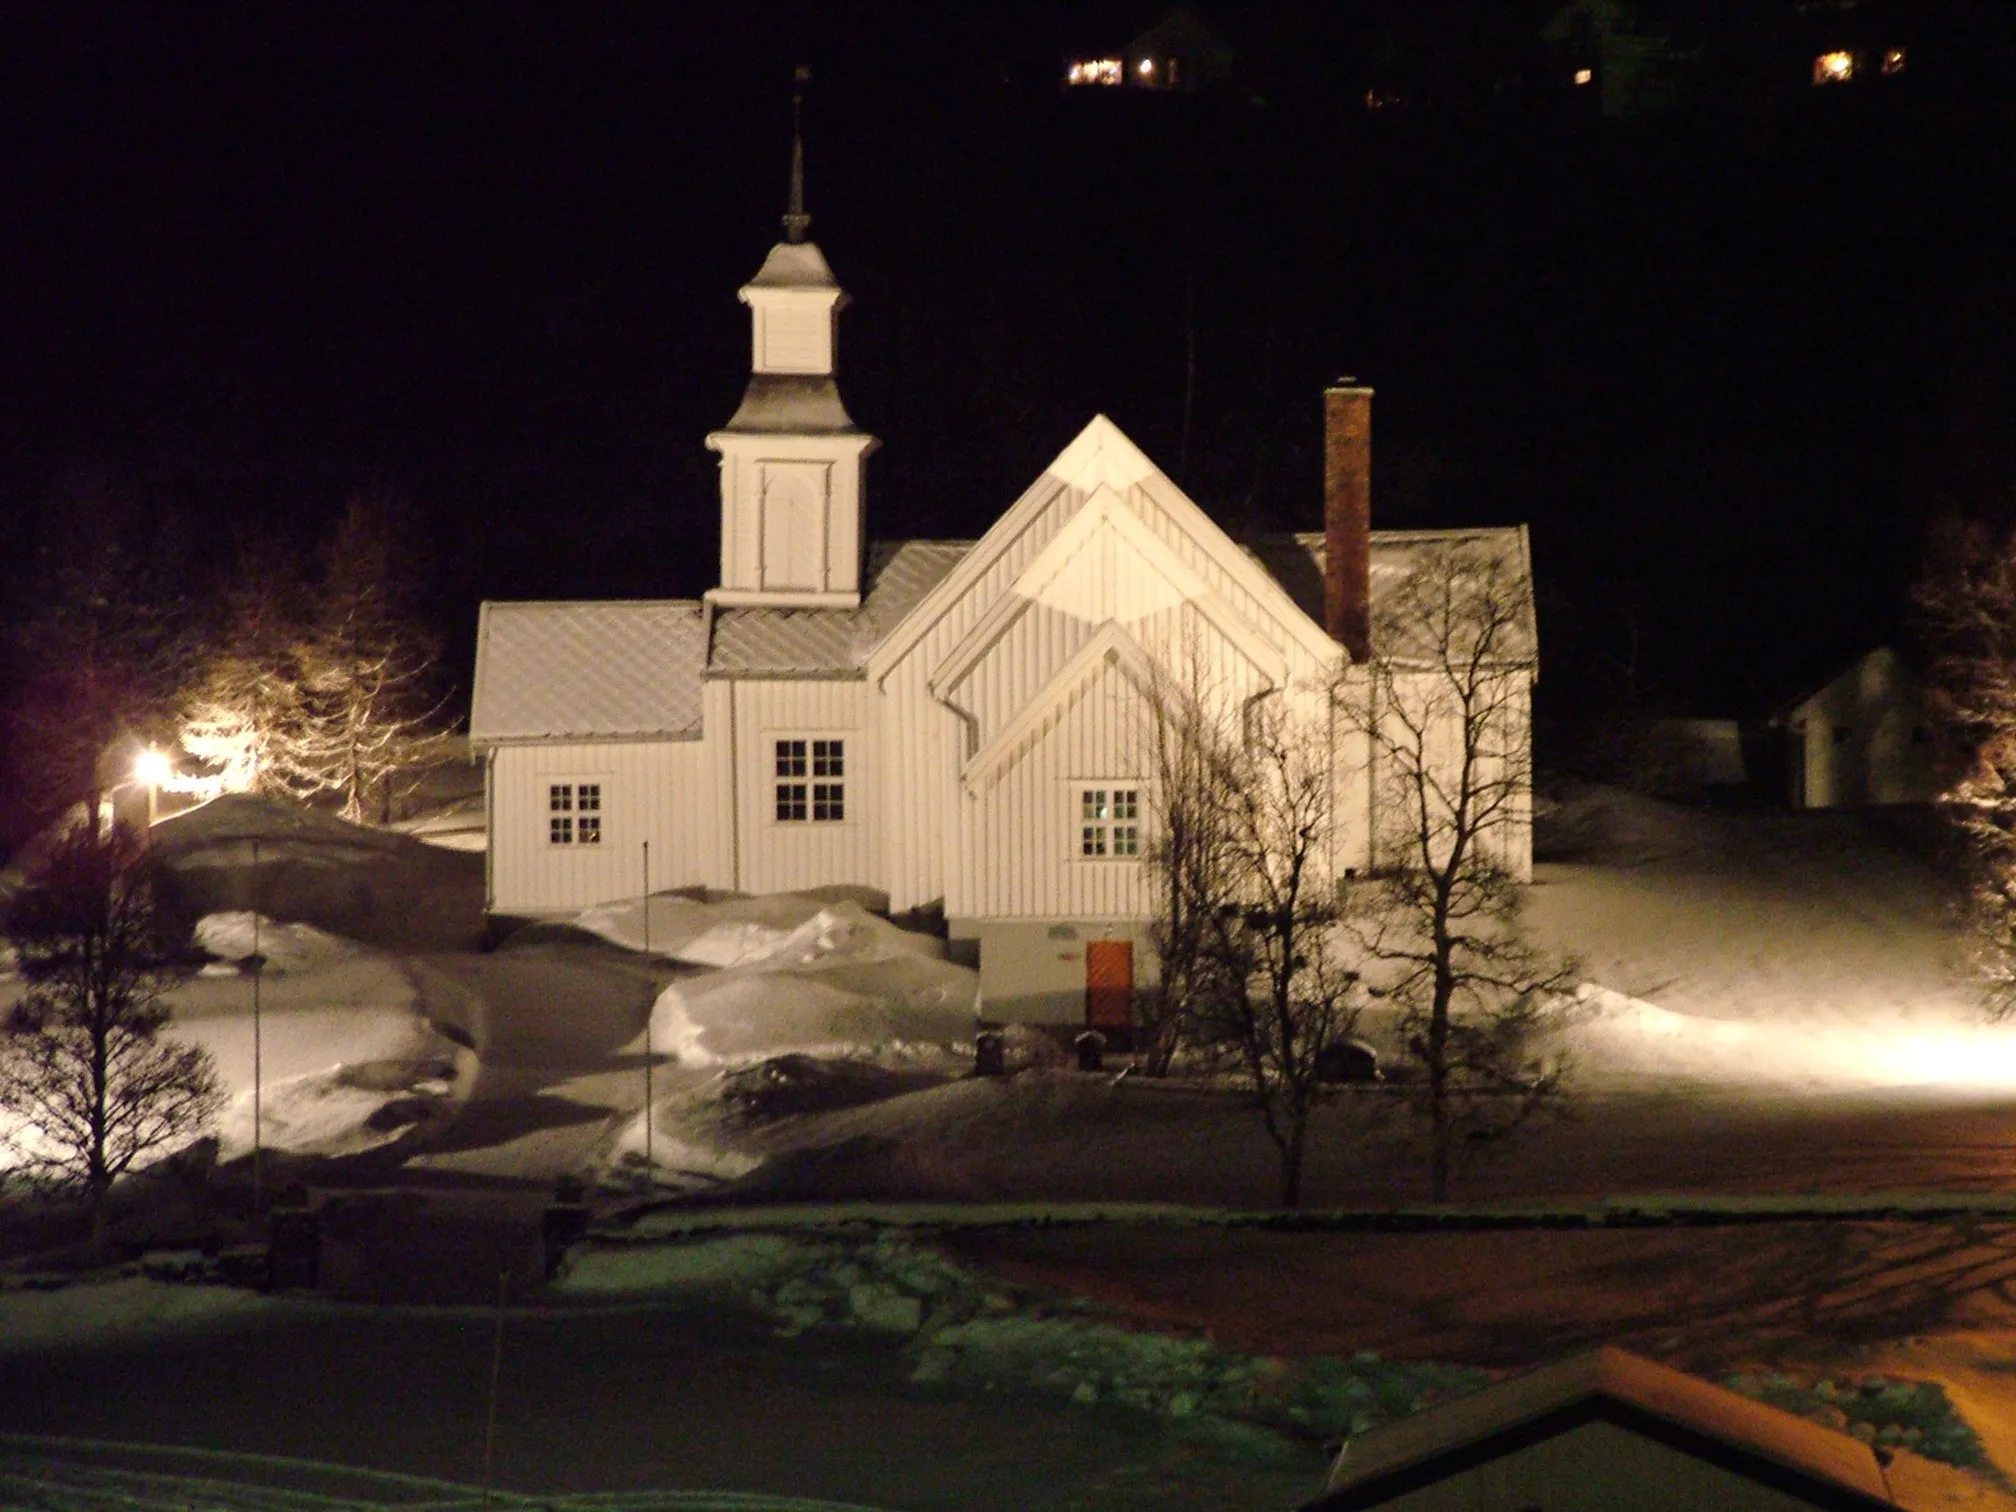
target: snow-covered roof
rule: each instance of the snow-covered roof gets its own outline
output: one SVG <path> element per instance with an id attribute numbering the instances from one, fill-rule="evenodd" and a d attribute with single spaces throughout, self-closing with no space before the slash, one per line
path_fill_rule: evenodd
<path id="1" fill-rule="evenodd" d="M 585 601 L 577 602 L 486 602 L 481 610 L 470 734 L 474 744 L 540 739 L 631 737 L 688 738 L 698 736 L 701 721 L 700 678 L 705 649 L 700 605 L 691 601 Z"/>
<path id="2" fill-rule="evenodd" d="M 1589 1421 L 1609 1421 L 1640 1432 L 1676 1429 L 1734 1452 L 1732 1469 L 1759 1469 L 1781 1483 L 1788 1478 L 1826 1496 L 1818 1505 L 1888 1507 L 1894 1505 L 1870 1447 L 1848 1436 L 1612 1346 L 1561 1361 L 1351 1438 L 1335 1463 L 1324 1496 L 1311 1506 L 1329 1512 L 1381 1503 L 1401 1484 L 1418 1485 L 1424 1468 L 1447 1456 L 1451 1474 Z"/>
<path id="3" fill-rule="evenodd" d="M 972 546 L 970 542 L 916 540 L 874 545 L 868 563 L 868 590 L 859 609 L 724 608 L 716 613 L 706 675 L 721 677 L 859 677 L 872 650 Z"/>
<path id="4" fill-rule="evenodd" d="M 1522 526 L 1439 530 L 1375 530 L 1370 533 L 1370 588 L 1375 628 L 1381 599 L 1437 552 L 1455 550 L 1478 555 L 1502 572 L 1507 586 L 1519 595 L 1518 630 L 1509 647 L 1513 661 L 1537 661 L 1538 639 L 1528 541 Z M 1324 579 L 1327 554 L 1326 536 L 1320 532 L 1260 538 L 1246 548 L 1286 590 L 1305 614 L 1324 624 Z M 1410 660 L 1410 648 L 1378 646 L 1378 653 Z"/>

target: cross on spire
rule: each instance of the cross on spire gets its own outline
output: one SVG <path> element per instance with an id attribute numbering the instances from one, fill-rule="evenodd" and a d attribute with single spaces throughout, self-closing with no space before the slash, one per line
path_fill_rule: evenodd
<path id="1" fill-rule="evenodd" d="M 804 208 L 802 107 L 803 90 L 811 75 L 810 66 L 800 65 L 795 69 L 793 96 L 793 146 L 789 198 L 787 212 L 782 219 L 786 242 L 803 243 L 811 218 Z"/>

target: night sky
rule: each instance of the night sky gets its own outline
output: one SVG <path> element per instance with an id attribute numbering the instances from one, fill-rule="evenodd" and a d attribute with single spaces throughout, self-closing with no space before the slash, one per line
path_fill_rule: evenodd
<path id="1" fill-rule="evenodd" d="M 357 488 L 394 490 L 433 545 L 432 598 L 462 677 L 480 598 L 694 595 L 715 581 L 714 460 L 701 443 L 734 409 L 747 369 L 747 315 L 734 296 L 777 236 L 788 170 L 791 66 L 809 62 L 807 173 L 813 232 L 854 301 L 841 321 L 841 387 L 858 421 L 884 440 L 869 469 L 872 534 L 966 536 L 985 529 L 1094 412 L 1106 411 L 1229 529 L 1311 528 L 1319 518 L 1319 389 L 1346 372 L 1375 385 L 1375 524 L 1531 523 L 1542 592 L 1543 692 L 1556 712 L 1629 695 L 1681 712 L 1753 714 L 1898 627 L 1926 521 L 1941 509 L 1996 510 L 2010 501 L 2016 254 L 2004 229 L 2016 132 L 1978 6 L 1922 6 L 1910 73 L 1889 87 L 1823 92 L 1734 48 L 1794 35 L 1793 5 L 1761 31 L 1738 4 L 1660 7 L 1718 71 L 1687 109 L 1644 119 L 1602 121 L 1563 92 L 1507 95 L 1490 81 L 1504 32 L 1534 34 L 1549 5 L 1292 3 L 1206 6 L 1237 47 L 1237 88 L 1209 99 L 1057 88 L 1065 55 L 1119 45 L 1162 9 L 1134 4 L 101 5 L 0 3 L 0 503 L 17 603 L 35 546 L 61 540 L 79 488 L 118 491 L 144 539 L 225 542 L 240 522 L 273 522 L 308 544 Z M 1381 70 L 1434 81 L 1435 103 L 1371 114 L 1364 91 Z"/>

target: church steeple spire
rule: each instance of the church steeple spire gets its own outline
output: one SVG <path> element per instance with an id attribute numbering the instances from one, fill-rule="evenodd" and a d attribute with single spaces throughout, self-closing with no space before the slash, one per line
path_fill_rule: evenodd
<path id="1" fill-rule="evenodd" d="M 793 144 L 788 208 L 783 220 L 786 243 L 793 244 L 803 243 L 812 218 L 804 209 L 803 132 L 802 115 L 803 90 L 811 75 L 809 66 L 801 65 L 795 70 L 792 101 L 793 121 Z"/>
<path id="2" fill-rule="evenodd" d="M 751 373 L 741 404 L 725 426 L 708 437 L 707 445 L 721 456 L 722 548 L 720 584 L 708 593 L 709 601 L 725 607 L 854 608 L 861 602 L 863 463 L 878 442 L 857 428 L 840 398 L 836 379 L 837 315 L 847 301 L 817 245 L 805 237 L 811 219 L 804 209 L 802 97 L 810 70 L 800 67 L 795 76 L 791 184 L 783 237 L 739 296 L 751 313 Z"/>

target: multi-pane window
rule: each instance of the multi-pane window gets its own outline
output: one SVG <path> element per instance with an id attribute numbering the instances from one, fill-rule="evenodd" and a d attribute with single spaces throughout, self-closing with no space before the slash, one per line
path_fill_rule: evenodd
<path id="1" fill-rule="evenodd" d="M 1100 787 L 1080 789 L 1080 858 L 1136 857 L 1140 855 L 1139 793 L 1137 788 Z"/>
<path id="2" fill-rule="evenodd" d="M 555 845 L 599 845 L 602 840 L 602 804 L 601 783 L 549 783 L 549 843 Z"/>
<path id="3" fill-rule="evenodd" d="M 840 822 L 845 820 L 845 742 L 838 738 L 787 738 L 775 740 L 774 812 L 777 822 Z"/>

